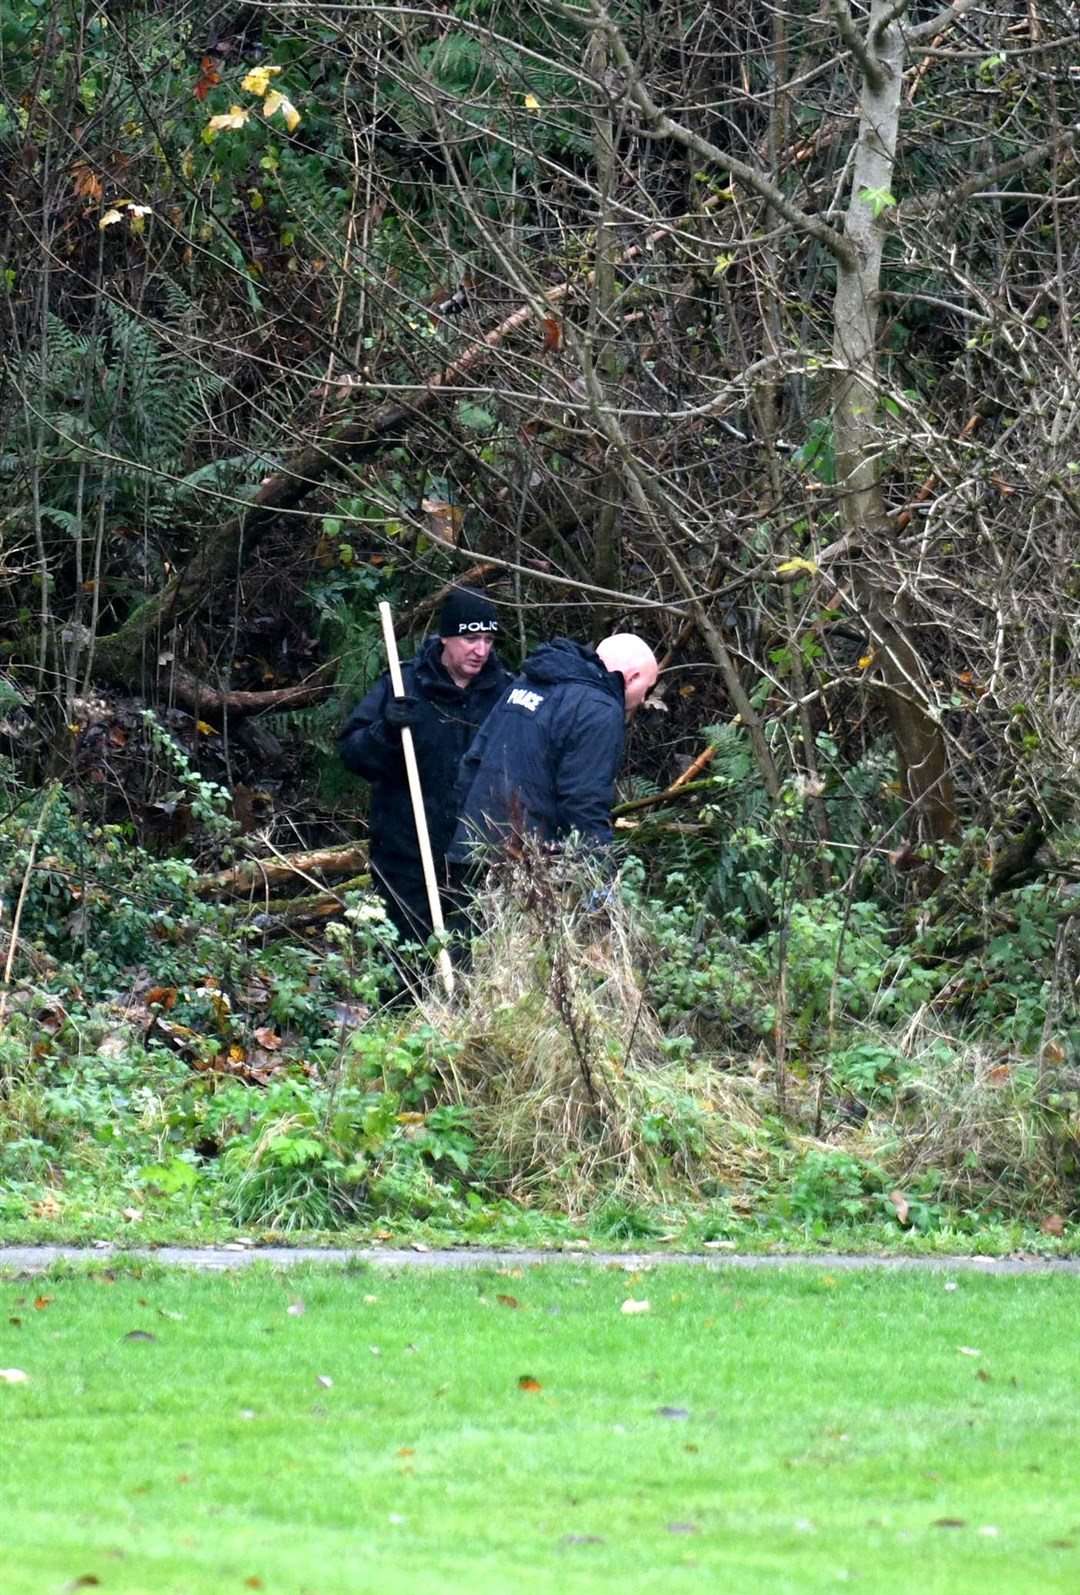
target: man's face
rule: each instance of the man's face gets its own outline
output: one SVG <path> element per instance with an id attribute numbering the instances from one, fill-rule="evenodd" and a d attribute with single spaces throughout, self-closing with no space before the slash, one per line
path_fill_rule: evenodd
<path id="1" fill-rule="evenodd" d="M 460 687 L 468 686 L 481 672 L 493 646 L 493 637 L 491 633 L 471 633 L 443 639 L 442 661 L 452 680 Z"/>

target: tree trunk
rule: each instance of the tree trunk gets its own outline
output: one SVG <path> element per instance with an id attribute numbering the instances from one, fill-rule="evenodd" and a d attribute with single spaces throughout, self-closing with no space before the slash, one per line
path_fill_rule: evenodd
<path id="1" fill-rule="evenodd" d="M 859 131 L 844 237 L 852 248 L 846 257 L 838 257 L 834 317 L 836 483 L 842 535 L 859 556 L 852 563 L 853 589 L 872 638 L 885 706 L 897 753 L 901 784 L 919 840 L 939 840 L 955 833 L 956 817 L 947 750 L 926 667 L 907 631 L 901 598 L 893 585 L 892 528 L 884 505 L 880 464 L 885 442 L 878 412 L 877 345 L 883 246 L 889 213 L 896 202 L 891 190 L 900 115 L 904 47 L 893 0 L 873 0 L 865 38 L 857 36 L 844 0 L 834 2 L 840 32 L 862 65 Z"/>

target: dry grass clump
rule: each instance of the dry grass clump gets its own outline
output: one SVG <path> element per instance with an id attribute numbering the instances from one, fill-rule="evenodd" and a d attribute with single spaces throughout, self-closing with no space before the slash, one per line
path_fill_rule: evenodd
<path id="1" fill-rule="evenodd" d="M 910 1179 L 933 1171 L 939 1176 L 941 1197 L 961 1203 L 999 1199 L 1003 1207 L 1014 1207 L 1018 1196 L 1038 1200 L 1062 1195 L 1053 1150 L 1064 1126 L 1058 1109 L 1051 1116 L 1037 1098 L 1037 1067 L 1031 1059 L 1013 1058 L 984 1046 L 961 1043 L 924 1023 L 904 1036 L 910 1068 L 898 1093 L 891 1127 L 897 1136 L 889 1159 L 901 1177 Z M 1080 1136 L 1080 1115 L 1073 1109 L 1073 1136 Z"/>
<path id="2" fill-rule="evenodd" d="M 708 1196 L 766 1177 L 768 1159 L 756 1081 L 670 1057 L 642 986 L 643 946 L 630 912 L 618 899 L 590 913 L 587 888 L 557 875 L 553 862 L 536 853 L 495 873 L 476 907 L 481 920 L 470 969 L 451 1004 L 431 995 L 424 1010 L 441 1037 L 457 1045 L 449 1069 L 458 1098 L 469 1106 L 491 1178 L 516 1199 L 543 1192 L 572 1212 L 587 1208 L 601 1191 L 640 1199 L 658 1198 L 676 1185 Z"/>

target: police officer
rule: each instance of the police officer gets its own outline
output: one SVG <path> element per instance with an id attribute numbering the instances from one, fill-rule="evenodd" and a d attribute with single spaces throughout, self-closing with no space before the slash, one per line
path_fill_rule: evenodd
<path id="1" fill-rule="evenodd" d="M 389 917 L 405 941 L 425 942 L 433 932 L 401 742 L 402 728 L 412 731 L 433 857 L 442 892 L 448 887 L 447 856 L 456 823 L 455 784 L 461 759 L 511 679 L 493 651 L 500 624 L 494 603 L 478 589 L 453 588 L 439 611 L 438 636 L 427 639 L 416 658 L 402 665 L 405 697 L 396 698 L 387 672 L 353 710 L 337 742 L 345 767 L 371 782 L 369 822 L 372 875 Z"/>
<path id="2" fill-rule="evenodd" d="M 514 837 L 533 832 L 548 841 L 559 842 L 574 833 L 592 850 L 602 850 L 612 839 L 611 820 L 615 778 L 624 748 L 626 720 L 655 684 L 659 666 L 649 646 L 635 635 L 624 633 L 607 637 L 594 649 L 560 638 L 539 647 L 524 663 L 521 674 L 510 683 L 463 760 L 459 781 L 463 812 L 449 855 L 456 866 L 468 859 L 480 843 L 513 843 Z"/>

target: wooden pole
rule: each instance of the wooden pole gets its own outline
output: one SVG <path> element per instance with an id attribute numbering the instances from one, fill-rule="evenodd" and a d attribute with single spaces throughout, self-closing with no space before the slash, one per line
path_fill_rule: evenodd
<path id="1" fill-rule="evenodd" d="M 445 925 L 423 800 L 422 790 L 411 728 L 405 726 L 400 733 L 432 925 L 436 931 L 444 931 Z M 403 681 L 394 633 L 391 607 L 387 601 L 378 604 L 394 697 L 405 697 Z M 453 995 L 454 975 L 448 951 L 443 946 L 439 952 L 437 962 L 443 985 L 448 997 Z"/>

